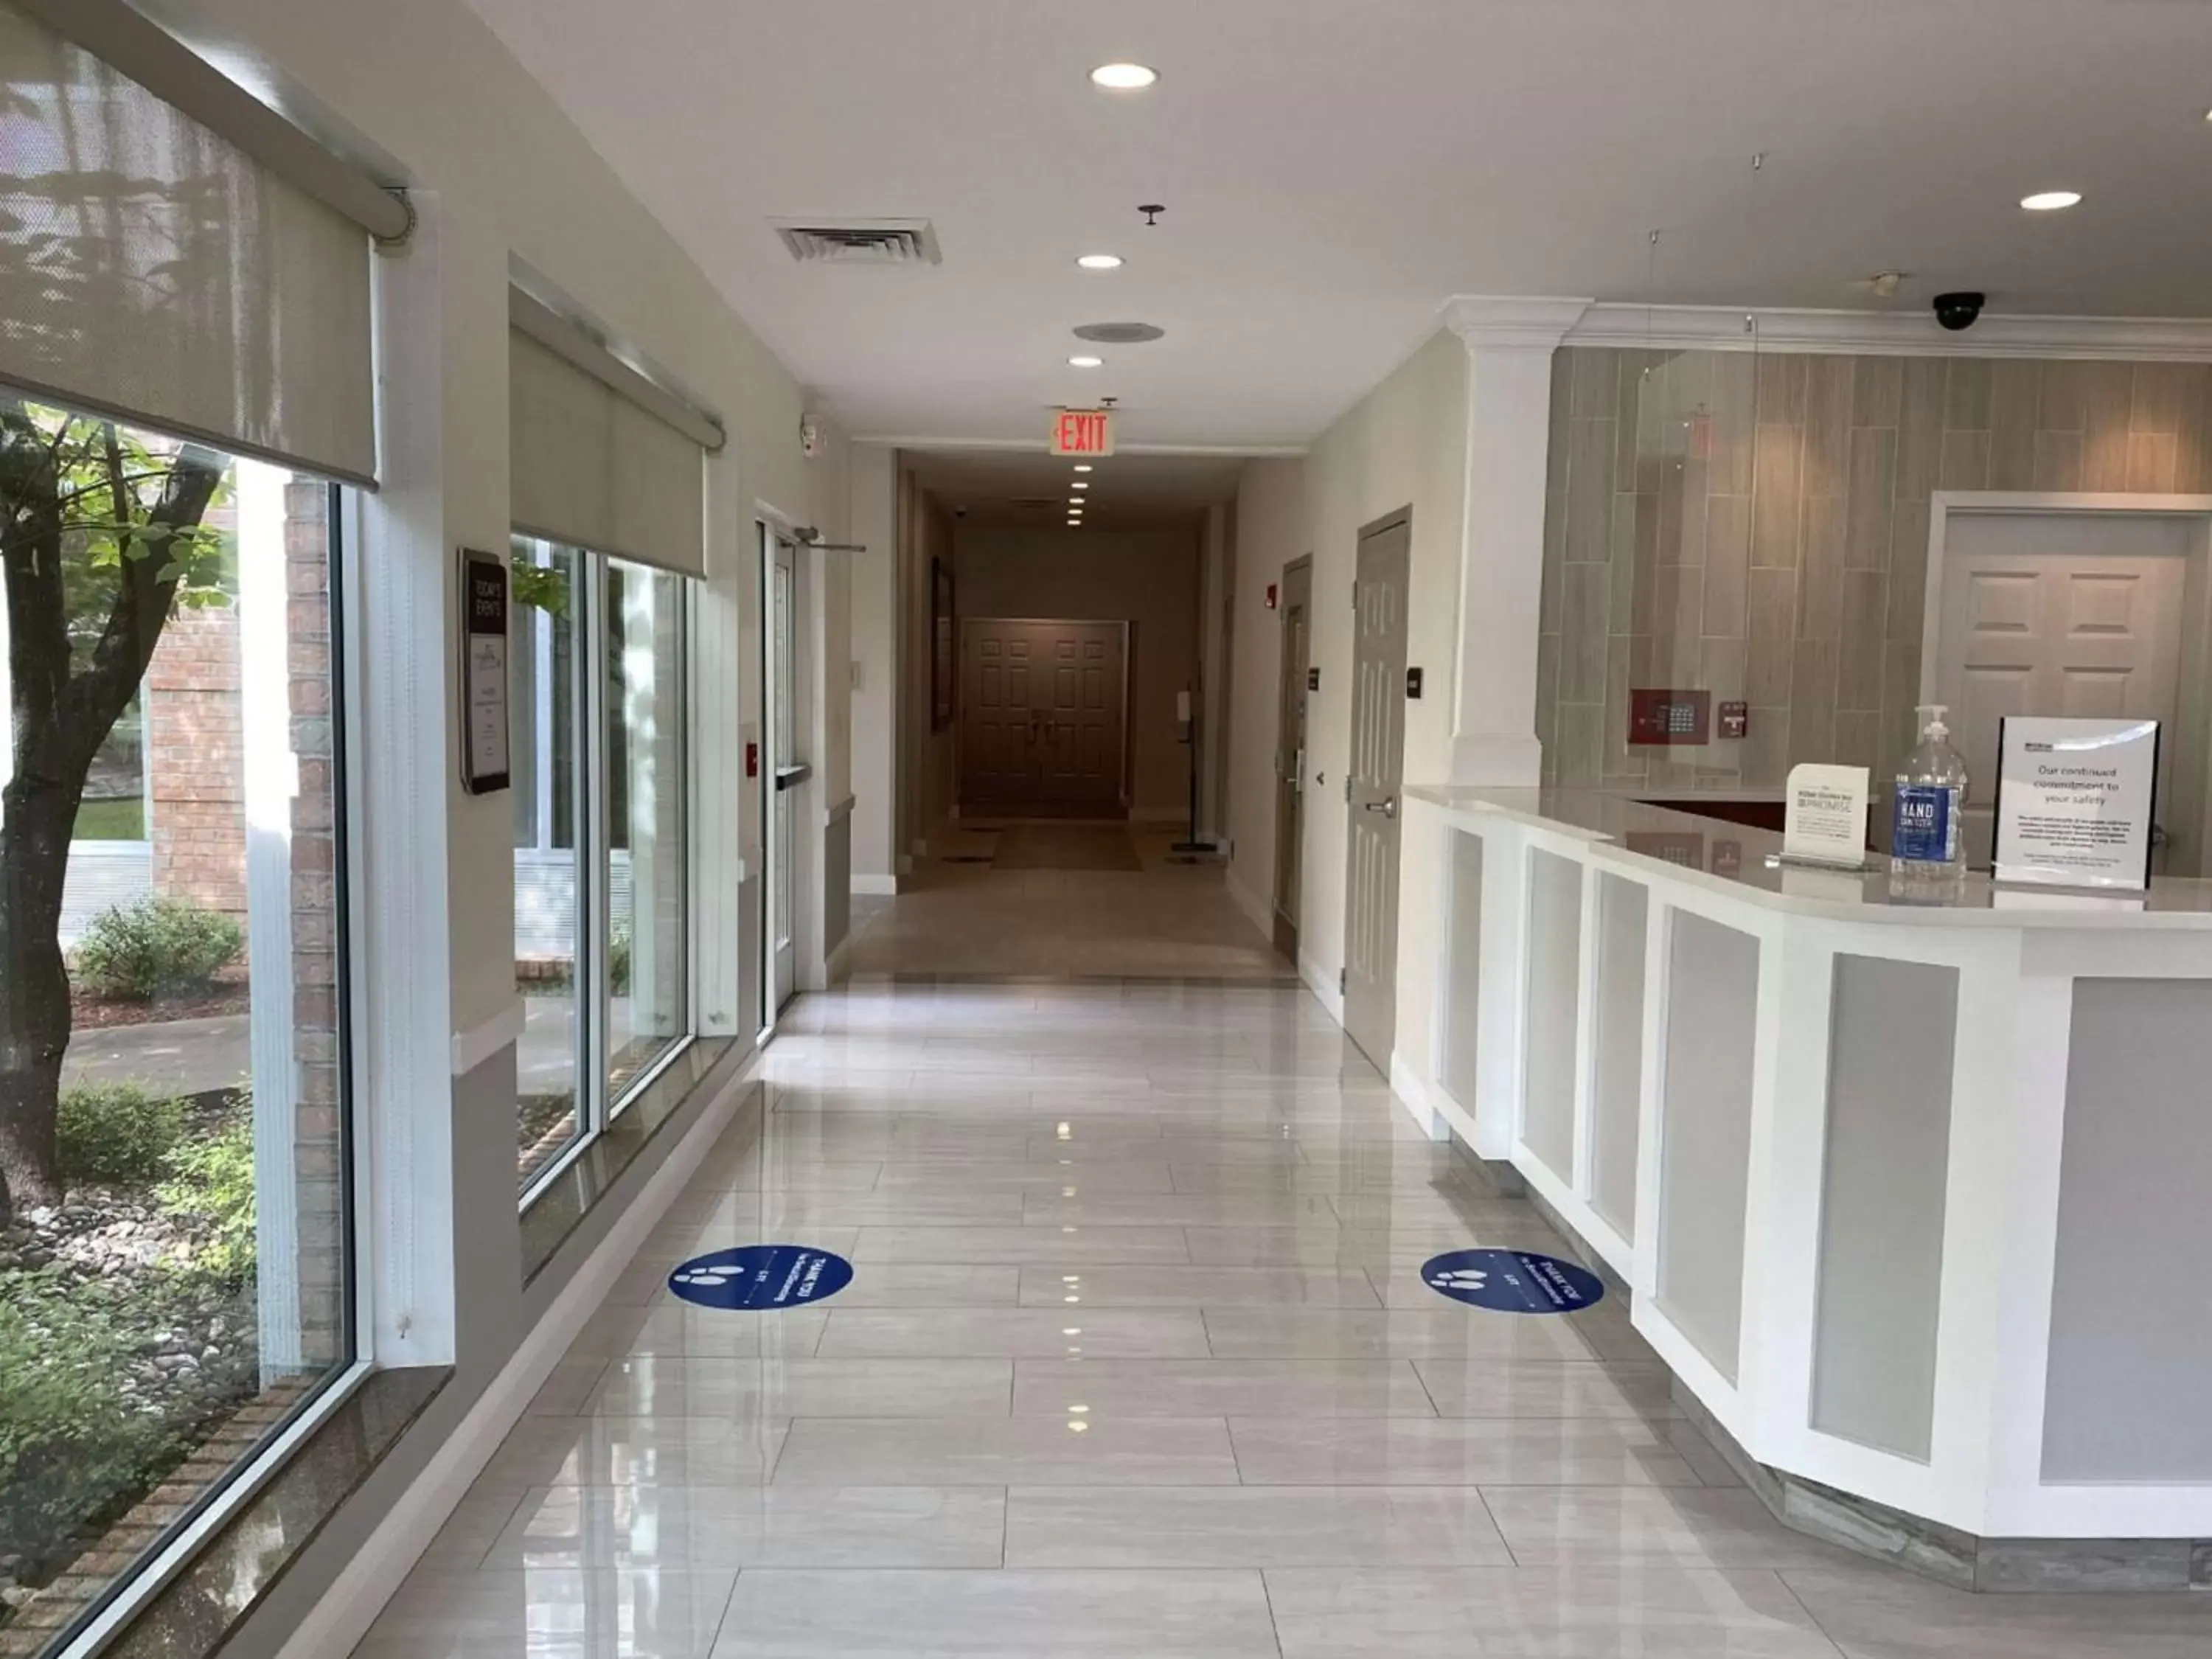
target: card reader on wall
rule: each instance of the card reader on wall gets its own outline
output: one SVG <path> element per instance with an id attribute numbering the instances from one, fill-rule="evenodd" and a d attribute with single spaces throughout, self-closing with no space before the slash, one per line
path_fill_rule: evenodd
<path id="1" fill-rule="evenodd" d="M 1711 696 L 1707 690 L 1638 689 L 1631 690 L 1627 743 L 1631 745 L 1704 744 L 1711 740 Z"/>

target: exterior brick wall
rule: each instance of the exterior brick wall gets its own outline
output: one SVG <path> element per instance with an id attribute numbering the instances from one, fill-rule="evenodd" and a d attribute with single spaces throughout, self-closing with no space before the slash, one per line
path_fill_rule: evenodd
<path id="1" fill-rule="evenodd" d="M 299 789 L 292 805 L 290 886 L 295 1059 L 296 1069 L 295 1133 L 301 1334 L 307 1363 L 314 1370 L 335 1362 L 345 1351 L 343 1275 L 343 1171 L 339 1033 L 338 782 L 335 733 L 329 487 L 315 479 L 296 478 L 287 489 L 286 537 L 291 747 L 298 758 Z"/>
<path id="2" fill-rule="evenodd" d="M 233 605 L 182 611 L 166 623 L 144 679 L 153 890 L 243 919 L 246 912 L 245 798 L 238 612 Z"/>

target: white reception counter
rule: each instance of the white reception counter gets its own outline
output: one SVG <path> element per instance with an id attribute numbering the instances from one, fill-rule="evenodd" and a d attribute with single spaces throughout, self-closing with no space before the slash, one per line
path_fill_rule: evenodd
<path id="1" fill-rule="evenodd" d="M 1437 1135 L 1448 1126 L 1484 1158 L 1508 1161 L 1633 1291 L 1632 1322 L 1711 1415 L 1760 1464 L 1965 1539 L 2172 1540 L 2153 1557 L 2212 1536 L 2212 881 L 2163 882 L 2132 901 L 1996 890 L 1978 878 L 1944 896 L 1896 890 L 1889 877 L 1770 867 L 1780 837 L 1592 791 L 1407 789 L 1405 873 L 1449 900 L 1401 930 L 1395 1085 Z"/>

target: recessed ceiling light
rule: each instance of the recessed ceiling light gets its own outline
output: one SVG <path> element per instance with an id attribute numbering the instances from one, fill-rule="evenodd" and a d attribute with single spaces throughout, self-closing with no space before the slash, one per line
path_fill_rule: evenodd
<path id="1" fill-rule="evenodd" d="M 1093 253 L 1079 256 L 1076 262 L 1080 268 L 1091 270 L 1109 270 L 1120 268 L 1125 263 L 1121 256 L 1107 253 Z"/>
<path id="2" fill-rule="evenodd" d="M 1084 504 L 1082 496 L 1071 496 L 1068 501 L 1072 508 L 1079 513 Z"/>
<path id="3" fill-rule="evenodd" d="M 1073 471 L 1079 474 L 1086 474 L 1091 472 L 1094 469 L 1092 464 L 1085 463 L 1079 463 L 1074 465 Z"/>
<path id="4" fill-rule="evenodd" d="M 2058 190 L 2034 193 L 2022 198 L 2020 204 L 2023 209 L 2033 211 L 2050 211 L 2070 208 L 2083 199 L 2078 191 Z"/>
<path id="5" fill-rule="evenodd" d="M 1092 82 L 1103 89 L 1123 91 L 1139 90 L 1152 86 L 1159 79 L 1157 71 L 1145 65 L 1129 62 L 1117 62 L 1099 65 L 1090 73 Z"/>
<path id="6" fill-rule="evenodd" d="M 1103 358 L 1095 356 L 1078 355 L 1070 357 L 1067 361 L 1071 367 L 1085 369 L 1096 368 L 1103 366 Z"/>
<path id="7" fill-rule="evenodd" d="M 1074 489 L 1079 491 L 1086 490 L 1090 486 L 1088 481 L 1083 480 L 1077 480 L 1070 486 Z"/>

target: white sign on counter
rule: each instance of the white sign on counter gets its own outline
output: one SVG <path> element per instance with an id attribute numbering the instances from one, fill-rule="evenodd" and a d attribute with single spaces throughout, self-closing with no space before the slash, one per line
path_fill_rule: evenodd
<path id="1" fill-rule="evenodd" d="M 1805 763 L 1791 769 L 1787 777 L 1783 858 L 1787 860 L 1857 868 L 1865 866 L 1869 778 L 1868 768 Z"/>
<path id="2" fill-rule="evenodd" d="M 2002 883 L 2142 890 L 2148 885 L 2160 732 L 2158 721 L 2016 716 L 2000 722 L 1994 873 Z"/>

